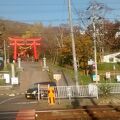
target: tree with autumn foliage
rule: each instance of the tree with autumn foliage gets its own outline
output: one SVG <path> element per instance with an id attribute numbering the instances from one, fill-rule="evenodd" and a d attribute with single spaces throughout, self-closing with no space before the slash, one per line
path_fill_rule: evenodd
<path id="1" fill-rule="evenodd" d="M 77 59 L 79 63 L 81 68 L 86 69 L 88 61 L 90 58 L 93 58 L 93 43 L 92 42 L 91 37 L 86 34 L 80 34 L 76 36 L 75 37 L 76 45 L 76 49 Z"/>
<path id="2" fill-rule="evenodd" d="M 117 37 L 115 37 L 117 32 L 119 32 L 120 24 L 119 20 L 118 22 L 117 20 L 115 23 L 108 21 L 106 21 L 105 24 L 105 52 L 108 53 L 118 52 L 120 49 L 120 37 L 115 38 Z"/>
<path id="3" fill-rule="evenodd" d="M 91 36 L 89 36 L 86 34 L 82 34 L 80 33 L 78 28 L 75 25 L 74 28 L 74 32 L 75 40 L 76 48 L 77 60 L 80 66 L 78 67 L 85 68 L 86 68 L 87 64 L 89 58 L 91 58 L 93 53 L 92 52 L 92 41 L 90 37 Z M 66 65 L 70 65 L 71 67 L 73 63 L 72 56 L 72 49 L 71 44 L 72 46 L 70 34 L 68 27 L 65 28 L 65 27 L 62 28 L 61 26 L 61 33 L 60 31 L 56 33 L 57 37 L 58 51 L 57 50 L 58 54 L 58 63 L 63 66 Z"/>

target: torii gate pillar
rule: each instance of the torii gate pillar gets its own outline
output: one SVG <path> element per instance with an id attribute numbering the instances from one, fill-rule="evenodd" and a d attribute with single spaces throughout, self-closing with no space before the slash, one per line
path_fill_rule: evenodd
<path id="1" fill-rule="evenodd" d="M 17 59 L 17 43 L 15 39 L 14 44 L 14 57 L 13 57 L 16 62 Z"/>

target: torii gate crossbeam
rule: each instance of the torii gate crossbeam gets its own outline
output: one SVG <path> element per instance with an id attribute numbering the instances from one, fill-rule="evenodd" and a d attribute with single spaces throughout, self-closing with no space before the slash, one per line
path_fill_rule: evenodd
<path id="1" fill-rule="evenodd" d="M 13 58 L 16 62 L 18 55 L 17 56 L 18 53 L 17 48 L 21 46 L 31 46 L 33 49 L 34 56 L 34 60 L 38 60 L 37 46 L 40 46 L 42 44 L 40 43 L 42 39 L 41 37 L 37 38 L 25 38 L 27 39 L 16 37 L 9 37 L 8 40 L 9 38 L 10 46 L 13 46 L 14 48 L 14 53 Z"/>

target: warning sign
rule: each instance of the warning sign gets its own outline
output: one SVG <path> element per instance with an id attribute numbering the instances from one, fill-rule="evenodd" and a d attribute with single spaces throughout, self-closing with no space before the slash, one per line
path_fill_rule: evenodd
<path id="1" fill-rule="evenodd" d="M 111 75 L 110 76 L 110 72 L 106 72 L 106 78 L 109 79 L 110 79 Z"/>
<path id="2" fill-rule="evenodd" d="M 54 74 L 53 77 L 56 81 L 59 81 L 61 78 L 61 74 Z"/>

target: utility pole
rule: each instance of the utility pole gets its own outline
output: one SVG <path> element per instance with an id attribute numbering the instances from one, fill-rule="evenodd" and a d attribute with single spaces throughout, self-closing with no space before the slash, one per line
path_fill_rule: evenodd
<path id="1" fill-rule="evenodd" d="M 95 72 L 95 80 L 97 84 L 98 82 L 98 76 L 97 63 L 97 55 L 96 42 L 96 20 L 100 19 L 98 18 L 97 17 L 95 13 L 95 10 L 98 10 L 98 6 L 95 4 L 93 4 L 90 9 L 92 10 L 92 17 L 91 15 L 93 29 L 93 36 L 94 50 L 94 58 Z"/>
<path id="2" fill-rule="evenodd" d="M 97 63 L 97 56 L 96 43 L 96 32 L 95 21 L 95 17 L 94 15 L 92 19 L 94 20 L 92 20 L 93 26 L 93 35 L 94 49 L 94 56 L 95 68 L 95 72 L 96 84 L 98 82 L 98 78 L 97 74 L 98 76 Z"/>
<path id="3" fill-rule="evenodd" d="M 102 3 L 98 3 L 97 0 L 91 0 L 91 3 L 87 10 L 88 10 L 88 11 L 91 16 L 88 18 L 91 18 L 93 30 L 93 36 L 94 50 L 94 55 L 95 69 L 95 79 L 97 84 L 99 79 L 98 76 L 97 61 L 97 37 L 98 39 L 98 43 L 99 41 L 98 46 L 99 47 L 101 47 L 103 52 L 104 52 L 103 48 L 104 40 L 103 42 L 104 38 L 102 38 L 101 41 L 98 37 L 98 35 L 100 35 L 96 28 L 100 27 L 99 28 L 98 30 L 100 30 L 101 24 L 99 24 L 99 23 L 105 14 L 106 11 L 111 10 L 113 9 L 109 8 Z M 99 26 L 96 26 L 96 22 L 98 25 Z M 102 33 L 101 35 L 103 35 Z"/>
<path id="4" fill-rule="evenodd" d="M 77 86 L 79 85 L 78 80 L 78 75 L 77 62 L 76 57 L 75 44 L 74 36 L 73 31 L 73 25 L 72 20 L 71 7 L 71 0 L 68 0 L 68 8 L 69 18 L 70 32 L 72 43 L 72 50 L 73 60 L 74 74 L 75 79 L 76 83 L 76 87 Z"/>
<path id="5" fill-rule="evenodd" d="M 4 38 L 4 67 L 6 67 L 6 40 Z"/>

